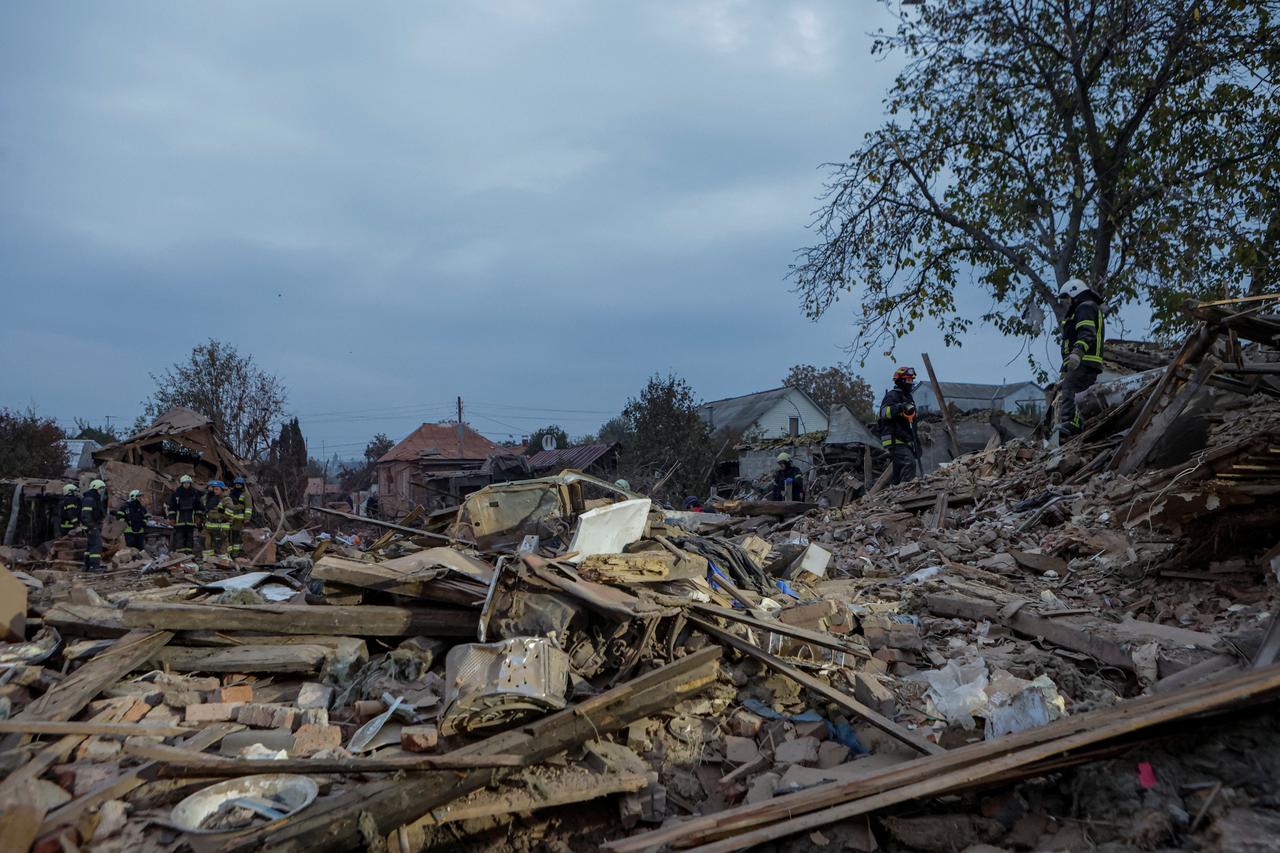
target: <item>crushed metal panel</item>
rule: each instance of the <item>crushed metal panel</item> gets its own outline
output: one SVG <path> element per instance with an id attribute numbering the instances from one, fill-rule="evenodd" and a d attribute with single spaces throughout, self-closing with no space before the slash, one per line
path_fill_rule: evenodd
<path id="1" fill-rule="evenodd" d="M 459 511 L 459 523 L 469 526 L 473 539 L 482 547 L 492 547 L 510 539 L 517 541 L 527 535 L 548 537 L 570 523 L 572 516 L 567 490 L 560 484 L 537 481 L 526 481 L 493 487 L 486 487 L 467 497 Z"/>
<path id="2" fill-rule="evenodd" d="M 612 496 L 626 500 L 636 496 L 604 480 L 572 470 L 566 470 L 555 476 L 487 486 L 469 495 L 459 508 L 452 535 L 473 540 L 483 549 L 507 545 L 514 547 L 525 535 L 538 535 L 545 540 L 565 531 L 584 507 L 582 492 L 583 486 L 592 486 Z"/>
<path id="3" fill-rule="evenodd" d="M 583 629 L 588 618 L 584 608 L 565 595 L 557 593 L 553 587 L 531 581 L 521 570 L 519 564 L 503 560 L 494 575 L 481 612 L 478 627 L 478 638 L 483 642 L 522 636 L 535 635 L 550 638 L 558 644 L 567 643 L 574 629 Z"/>
<path id="4" fill-rule="evenodd" d="M 539 714 L 564 709 L 569 670 L 569 657 L 548 639 L 541 637 L 518 637 L 491 644 L 464 644 L 451 649 L 446 659 L 446 680 L 443 707 L 439 721 L 439 733 L 445 736 L 513 725 Z"/>
<path id="5" fill-rule="evenodd" d="M 624 547 L 641 538 L 645 532 L 652 501 L 647 498 L 627 500 L 590 510 L 581 514 L 578 519 L 578 526 L 568 547 L 575 554 L 568 558 L 568 562 L 577 563 L 591 555 L 620 553 Z"/>

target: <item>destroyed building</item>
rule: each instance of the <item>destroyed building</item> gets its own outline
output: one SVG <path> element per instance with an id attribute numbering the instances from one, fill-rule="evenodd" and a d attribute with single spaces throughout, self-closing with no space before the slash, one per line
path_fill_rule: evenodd
<path id="1" fill-rule="evenodd" d="M 1280 524 L 1280 318 L 1270 299 L 1186 306 L 1193 329 L 1177 348 L 1125 351 L 1135 373 L 1092 395 L 1085 434 L 1056 444 L 1051 436 L 993 437 L 914 482 L 869 488 L 827 506 L 724 498 L 700 513 L 679 512 L 575 470 L 484 486 L 442 513 L 415 506 L 389 522 L 321 509 L 270 539 L 271 553 L 233 563 L 176 558 L 86 579 L 25 546 L 0 550 L 0 621 L 12 638 L 0 647 L 0 817 L 11 849 L 384 850 L 853 850 L 857 851 L 1270 850 L 1280 833 Z"/>
<path id="2" fill-rule="evenodd" d="M 1025 413 L 1039 415 L 1045 407 L 1044 391 L 1040 386 L 1030 381 L 997 384 L 939 381 L 939 386 L 948 405 L 961 412 L 1000 411 L 1009 414 Z M 931 383 L 925 382 L 914 393 L 918 409 L 922 412 L 940 412 L 940 407 Z"/>
<path id="3" fill-rule="evenodd" d="M 386 517 L 400 517 L 419 504 L 430 507 L 455 505 L 459 496 L 489 481 L 479 470 L 491 455 L 504 453 L 505 449 L 486 438 L 466 424 L 423 424 L 376 461 L 376 467 L 380 512 Z"/>

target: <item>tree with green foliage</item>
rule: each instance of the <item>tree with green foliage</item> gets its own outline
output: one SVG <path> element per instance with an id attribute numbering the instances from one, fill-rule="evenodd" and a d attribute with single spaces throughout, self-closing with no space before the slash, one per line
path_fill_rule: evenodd
<path id="1" fill-rule="evenodd" d="M 151 374 L 157 388 L 144 404 L 146 416 L 154 418 L 176 406 L 186 407 L 210 419 L 214 429 L 243 460 L 261 460 L 270 448 L 272 432 L 284 415 L 286 391 L 278 378 L 259 369 L 251 355 L 243 355 L 232 345 L 211 339 L 206 343 L 195 346 L 186 360 L 177 363 L 160 375 Z"/>
<path id="2" fill-rule="evenodd" d="M 873 391 L 867 382 L 859 375 L 853 373 L 848 365 L 835 365 L 820 369 L 812 365 L 794 365 L 783 380 L 784 385 L 802 390 L 830 414 L 839 406 L 846 406 L 857 419 L 866 420 L 871 419 L 873 402 Z"/>
<path id="3" fill-rule="evenodd" d="M 286 506 L 298 506 L 304 502 L 308 460 L 308 453 L 305 439 L 300 428 L 299 420 L 295 417 L 281 424 L 278 435 L 271 443 L 261 473 L 264 483 L 279 490 Z"/>
<path id="4" fill-rule="evenodd" d="M 29 477 L 34 478 L 60 478 L 68 466 L 67 452 L 61 442 L 66 436 L 54 419 L 39 416 L 31 408 L 23 412 L 0 408 L 0 477 L 9 478 Z"/>
<path id="5" fill-rule="evenodd" d="M 813 224 L 820 240 L 801 253 L 790 274 L 808 315 L 817 318 L 848 292 L 860 301 L 853 351 L 863 356 L 930 319 L 956 344 L 978 317 L 957 311 L 956 289 L 972 277 L 991 302 L 982 319 L 1004 334 L 1039 335 L 1045 318 L 1062 310 L 1055 296 L 1064 280 L 1078 275 L 1113 305 L 1145 300 L 1163 328 L 1179 322 L 1177 307 L 1187 296 L 1224 297 L 1275 286 L 1280 279 L 1280 190 L 1280 74 L 1275 0 L 932 0 L 921 4 L 886 3 L 898 24 L 874 36 L 873 55 L 900 54 L 906 61 L 884 100 L 888 117 L 843 163 L 833 164 L 822 208 Z"/>
<path id="6" fill-rule="evenodd" d="M 524 451 L 524 455 L 532 455 L 542 450 L 542 440 L 544 436 L 550 435 L 555 439 L 557 448 L 561 449 L 571 446 L 568 434 L 564 429 L 557 425 L 552 424 L 536 430 L 530 437 Z"/>
<path id="7" fill-rule="evenodd" d="M 76 417 L 74 421 L 76 426 L 76 439 L 93 440 L 104 446 L 119 442 L 123 437 L 111 424 L 93 425 L 89 420 Z"/>
<path id="8" fill-rule="evenodd" d="M 705 493 L 712 466 L 717 456 L 716 445 L 710 429 L 700 413 L 700 404 L 686 382 L 672 374 L 665 377 L 654 374 L 637 397 L 629 399 L 621 415 L 626 431 L 632 438 L 621 454 L 619 472 L 637 488 L 642 487 L 650 494 L 677 501 L 684 495 Z"/>
<path id="9" fill-rule="evenodd" d="M 596 436 L 596 441 L 602 443 L 618 444 L 625 447 L 631 444 L 635 436 L 630 430 L 624 417 L 620 416 L 615 416 L 606 421 L 600 428 Z"/>

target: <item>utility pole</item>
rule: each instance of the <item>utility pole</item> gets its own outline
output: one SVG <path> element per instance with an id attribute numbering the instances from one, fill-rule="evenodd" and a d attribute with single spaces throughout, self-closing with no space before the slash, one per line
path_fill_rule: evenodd
<path id="1" fill-rule="evenodd" d="M 463 406 L 462 399 L 459 395 L 457 398 L 457 426 L 458 458 L 463 458 L 464 429 L 463 414 Z"/>

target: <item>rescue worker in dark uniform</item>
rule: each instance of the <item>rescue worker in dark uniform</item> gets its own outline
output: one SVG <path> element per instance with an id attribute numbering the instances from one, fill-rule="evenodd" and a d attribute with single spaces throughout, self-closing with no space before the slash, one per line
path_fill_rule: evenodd
<path id="1" fill-rule="evenodd" d="M 913 397 L 916 373 L 912 367 L 900 367 L 893 373 L 893 386 L 885 395 L 880 405 L 879 424 L 883 447 L 890 453 L 892 467 L 891 486 L 912 480 L 918 474 L 916 463 L 920 453 L 920 443 L 915 422 L 916 408 Z"/>
<path id="2" fill-rule="evenodd" d="M 1087 286 L 1083 279 L 1073 278 L 1064 283 L 1059 293 L 1059 299 L 1067 303 L 1059 333 L 1063 362 L 1057 397 L 1059 437 L 1071 437 L 1083 431 L 1084 425 L 1076 405 L 1076 395 L 1095 384 L 1103 368 L 1104 313 L 1101 307 L 1101 297 Z"/>
<path id="3" fill-rule="evenodd" d="M 246 483 L 244 477 L 235 477 L 227 497 L 231 505 L 230 518 L 230 529 L 228 539 L 228 555 L 233 559 L 241 556 L 243 532 L 244 528 L 252 522 L 253 508 L 251 498 L 246 487 Z"/>
<path id="4" fill-rule="evenodd" d="M 203 499 L 204 535 L 204 544 L 203 556 L 207 558 L 217 556 L 226 556 L 227 539 L 229 535 L 231 502 L 225 492 L 225 484 L 219 480 L 211 480 Z"/>
<path id="5" fill-rule="evenodd" d="M 780 501 L 789 500 L 802 503 L 805 499 L 803 475 L 799 468 L 793 464 L 790 454 L 783 452 L 776 457 L 777 466 L 770 495 L 771 500 Z M 788 486 L 790 486 L 790 497 L 788 498 Z"/>
<path id="6" fill-rule="evenodd" d="M 86 529 L 87 537 L 84 564 L 85 571 L 90 572 L 102 571 L 101 562 L 103 546 L 102 525 L 108 514 L 106 483 L 100 479 L 96 479 L 91 482 L 89 489 L 83 493 L 81 500 L 80 523 Z"/>
<path id="7" fill-rule="evenodd" d="M 128 501 L 115 513 L 124 523 L 124 537 L 126 546 L 139 550 L 145 550 L 145 538 L 148 515 L 147 509 L 142 502 L 142 493 L 139 489 L 130 490 Z"/>
<path id="8" fill-rule="evenodd" d="M 67 536 L 72 534 L 79 523 L 81 503 L 78 487 L 74 484 L 67 483 L 63 488 L 63 496 L 60 501 L 58 513 L 59 521 L 58 529 L 61 536 Z"/>
<path id="9" fill-rule="evenodd" d="M 175 525 L 171 547 L 174 552 L 192 554 L 194 547 L 195 532 L 203 514 L 201 497 L 194 487 L 191 475 L 183 475 L 180 479 L 180 485 L 172 494 L 166 506 L 166 517 Z"/>

